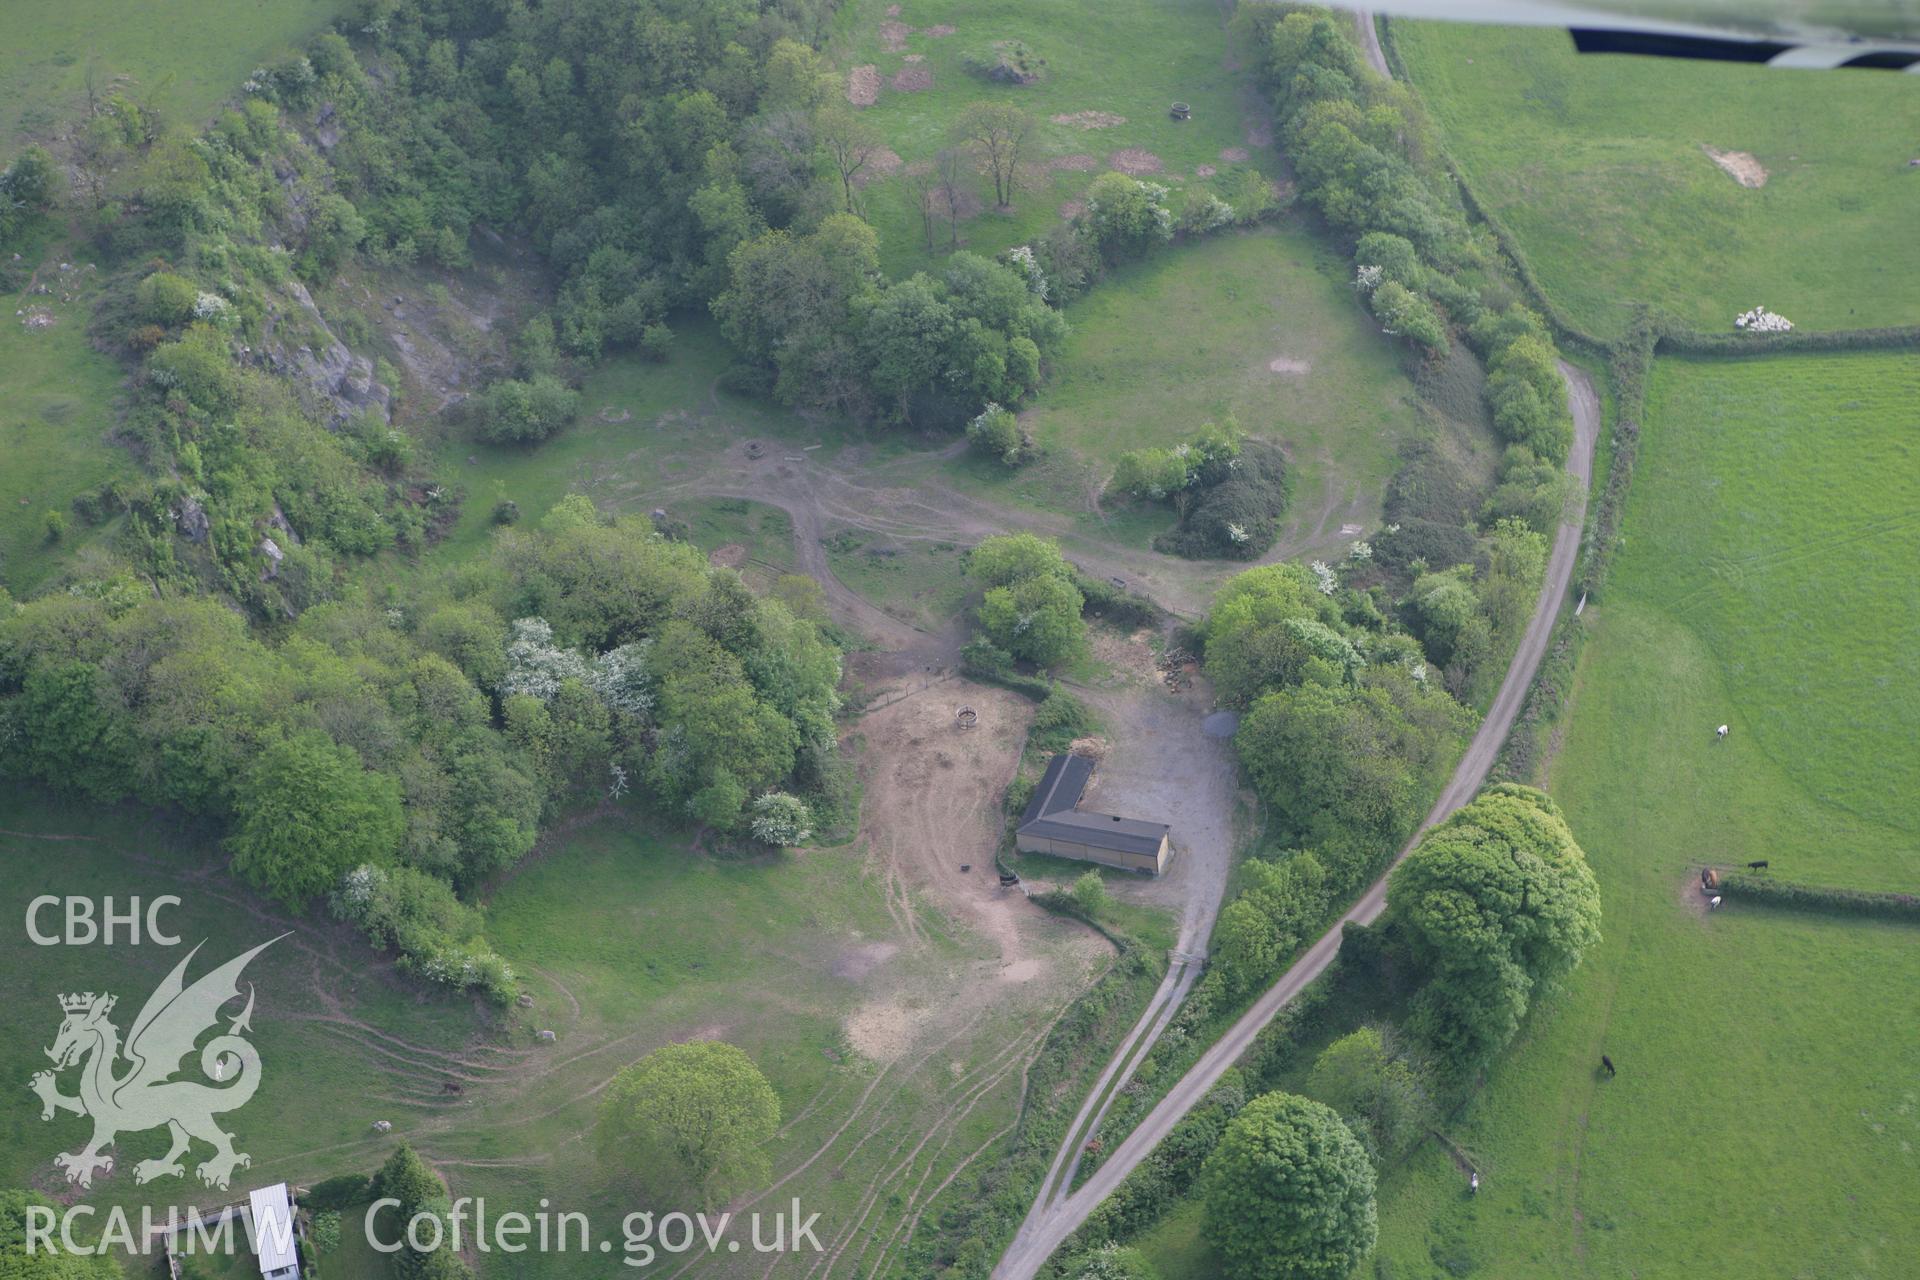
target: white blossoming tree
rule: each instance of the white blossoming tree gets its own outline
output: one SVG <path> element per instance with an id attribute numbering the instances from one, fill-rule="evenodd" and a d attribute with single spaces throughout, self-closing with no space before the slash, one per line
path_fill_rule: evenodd
<path id="1" fill-rule="evenodd" d="M 612 711 L 643 720 L 650 716 L 656 699 L 653 681 L 647 667 L 647 658 L 653 642 L 649 639 L 622 645 L 603 654 L 588 665 L 585 681 Z"/>
<path id="2" fill-rule="evenodd" d="M 804 801 L 788 793 L 775 791 L 766 793 L 755 799 L 752 805 L 751 831 L 754 837 L 764 843 L 778 847 L 788 847 L 804 843 L 812 834 L 812 815 Z"/>
<path id="3" fill-rule="evenodd" d="M 511 634 L 507 650 L 508 670 L 501 687 L 505 695 L 523 694 L 549 702 L 567 679 L 587 680 L 586 660 L 576 652 L 557 647 L 553 642 L 552 627 L 541 617 L 516 619 L 511 625 Z"/>
<path id="4" fill-rule="evenodd" d="M 1030 246 L 1020 245 L 1006 252 L 1006 259 L 1024 278 L 1031 293 L 1044 301 L 1049 295 L 1049 283 Z"/>

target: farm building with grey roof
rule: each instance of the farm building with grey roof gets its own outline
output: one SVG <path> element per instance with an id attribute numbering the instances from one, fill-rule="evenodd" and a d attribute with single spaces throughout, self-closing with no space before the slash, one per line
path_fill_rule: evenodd
<path id="1" fill-rule="evenodd" d="M 1016 846 L 1022 853 L 1043 853 L 1153 874 L 1163 872 L 1170 854 L 1170 829 L 1169 825 L 1084 810 L 1077 807 L 1094 773 L 1094 761 L 1081 755 L 1059 754 L 1051 759 L 1016 829 Z"/>

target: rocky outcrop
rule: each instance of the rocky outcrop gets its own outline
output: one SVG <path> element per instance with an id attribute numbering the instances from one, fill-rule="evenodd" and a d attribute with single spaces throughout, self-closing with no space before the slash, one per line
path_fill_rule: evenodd
<path id="1" fill-rule="evenodd" d="M 314 141 L 317 148 L 324 153 L 331 151 L 340 142 L 341 130 L 337 120 L 335 104 L 330 101 L 322 104 L 317 113 L 314 130 Z"/>
<path id="2" fill-rule="evenodd" d="M 294 280 L 284 288 L 302 326 L 319 334 L 319 346 L 303 344 L 290 348 L 278 335 L 290 317 L 276 312 L 267 317 L 259 354 L 270 369 L 294 381 L 314 409 L 335 429 L 365 412 L 375 412 L 383 422 L 391 422 L 391 390 L 376 379 L 372 360 L 354 353 L 334 336 L 305 286 Z"/>
<path id="3" fill-rule="evenodd" d="M 301 545 L 301 539 L 291 526 L 279 504 L 275 503 L 267 522 L 270 528 L 276 531 L 287 544 L 296 547 Z"/>
<path id="4" fill-rule="evenodd" d="M 184 499 L 179 509 L 175 514 L 176 523 L 181 533 L 190 543 L 199 544 L 206 540 L 210 531 L 210 519 L 200 497 L 190 495 Z"/>

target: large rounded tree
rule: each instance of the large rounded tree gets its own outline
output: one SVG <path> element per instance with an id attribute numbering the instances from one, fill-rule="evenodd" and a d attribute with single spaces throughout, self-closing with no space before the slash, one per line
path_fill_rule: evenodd
<path id="1" fill-rule="evenodd" d="M 1277 1091 L 1250 1102 L 1233 1120 L 1204 1168 L 1205 1208 L 1204 1233 L 1234 1280 L 1341 1280 L 1374 1245 L 1377 1234 L 1374 1171 L 1363 1148 L 1338 1115 L 1324 1104 Z"/>
<path id="2" fill-rule="evenodd" d="M 641 1184 L 649 1192 L 660 1196 L 691 1195 L 704 1208 L 727 1200 L 734 1192 L 765 1181 L 769 1168 L 765 1147 L 778 1130 L 780 1102 L 762 1073 L 744 1051 L 718 1040 L 665 1045 L 615 1076 L 601 1109 L 596 1134 L 602 1157 L 619 1173 Z"/>
<path id="3" fill-rule="evenodd" d="M 390 775 L 365 769 L 356 753 L 319 730 L 302 730 L 267 745 L 241 782 L 235 809 L 235 827 L 227 842 L 236 874 L 295 909 L 334 887 L 344 872 L 363 864 L 381 865 L 396 851 L 406 826 L 399 781 Z"/>
<path id="4" fill-rule="evenodd" d="M 1415 1022 L 1452 1068 L 1473 1070 L 1500 1051 L 1516 1031 L 1535 991 L 1569 973 L 1600 935 L 1601 910 L 1597 884 L 1557 805 L 1541 791 L 1514 784 L 1497 784 L 1428 833 L 1389 882 L 1389 903 L 1431 979 L 1416 1001 Z"/>

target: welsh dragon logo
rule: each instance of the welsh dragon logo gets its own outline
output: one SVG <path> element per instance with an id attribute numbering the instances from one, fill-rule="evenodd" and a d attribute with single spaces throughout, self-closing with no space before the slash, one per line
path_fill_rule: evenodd
<path id="1" fill-rule="evenodd" d="M 122 1133 L 167 1126 L 172 1147 L 162 1158 L 142 1160 L 133 1168 L 136 1183 L 185 1174 L 181 1159 L 195 1139 L 213 1146 L 215 1154 L 198 1165 L 197 1174 L 205 1185 L 226 1190 L 234 1170 L 251 1164 L 250 1156 L 233 1148 L 233 1135 L 222 1130 L 213 1116 L 239 1108 L 253 1096 L 260 1082 L 260 1055 L 240 1033 L 249 1031 L 254 999 L 250 983 L 245 1008 L 199 1050 L 199 1067 L 210 1079 L 231 1082 L 219 1088 L 199 1081 L 172 1079 L 205 1031 L 216 1026 L 222 1006 L 239 997 L 238 978 L 245 966 L 278 937 L 246 952 L 187 986 L 182 979 L 199 946 L 180 962 L 147 1000 L 121 1044 L 119 1031 L 109 1019 L 118 997 L 90 992 L 60 996 L 64 1018 L 53 1046 L 45 1051 L 55 1069 L 37 1072 L 28 1084 L 43 1102 L 42 1120 L 51 1120 L 58 1110 L 93 1117 L 93 1138 L 79 1152 L 62 1152 L 53 1161 L 70 1182 L 89 1188 L 96 1172 L 111 1173 L 114 1159 L 101 1153 Z M 80 1066 L 79 1095 L 70 1097 L 58 1091 L 57 1073 Z"/>

